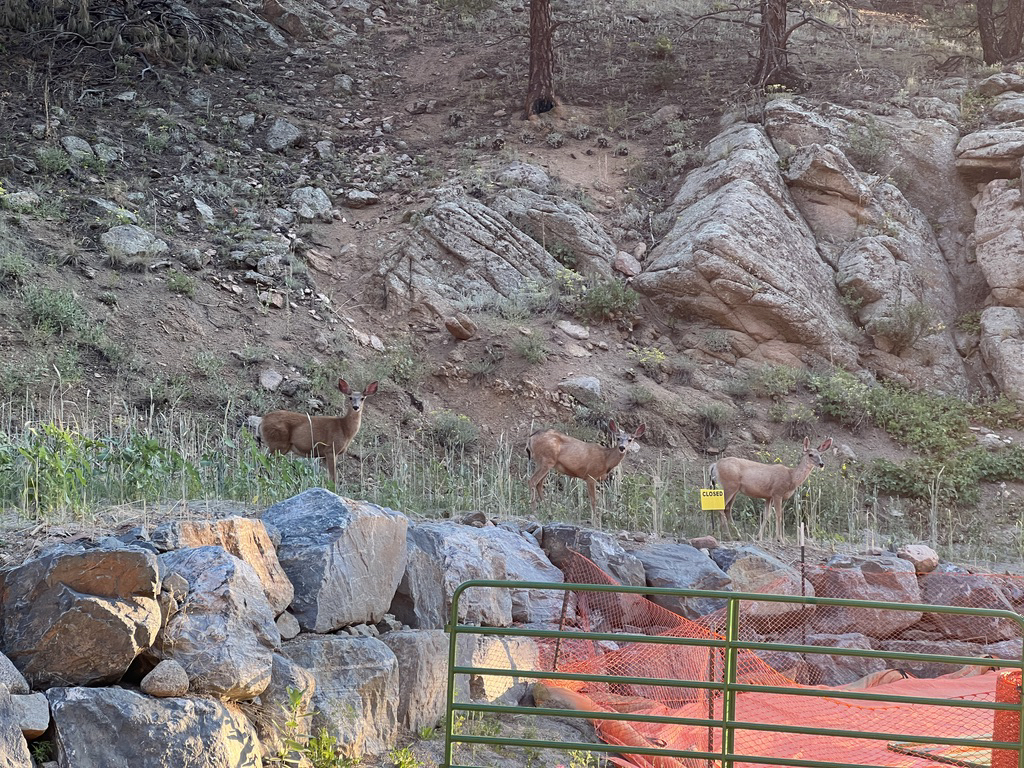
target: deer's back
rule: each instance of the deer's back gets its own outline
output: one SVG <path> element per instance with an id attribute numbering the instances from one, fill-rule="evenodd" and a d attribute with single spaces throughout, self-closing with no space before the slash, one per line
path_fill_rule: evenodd
<path id="1" fill-rule="evenodd" d="M 267 414 L 260 423 L 260 435 L 262 440 L 270 450 L 308 455 L 313 454 L 320 455 L 328 445 L 332 445 L 336 451 L 342 451 L 351 440 L 351 436 L 346 436 L 343 417 L 313 416 L 291 411 L 279 410 Z"/>
<path id="2" fill-rule="evenodd" d="M 716 469 L 719 480 L 728 495 L 735 491 L 751 497 L 765 499 L 780 496 L 787 498 L 796 490 L 790 487 L 793 469 L 782 464 L 767 464 L 737 457 L 727 457 L 716 462 Z"/>

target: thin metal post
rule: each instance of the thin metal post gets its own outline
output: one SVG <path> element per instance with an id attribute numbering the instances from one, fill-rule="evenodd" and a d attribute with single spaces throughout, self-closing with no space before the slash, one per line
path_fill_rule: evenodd
<path id="1" fill-rule="evenodd" d="M 738 649 L 735 644 L 739 637 L 740 601 L 735 598 L 729 598 L 727 610 L 726 641 L 723 649 L 724 653 L 722 719 L 722 751 L 724 768 L 732 768 L 734 761 L 728 756 L 734 753 L 735 735 L 732 723 L 735 719 L 736 709 L 736 691 L 731 687 L 737 682 Z"/>

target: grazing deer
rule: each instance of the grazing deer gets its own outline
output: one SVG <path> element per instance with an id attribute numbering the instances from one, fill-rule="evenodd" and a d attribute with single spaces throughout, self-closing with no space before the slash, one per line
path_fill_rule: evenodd
<path id="1" fill-rule="evenodd" d="M 796 490 L 809 476 L 814 466 L 825 467 L 820 453 L 829 449 L 833 443 L 831 438 L 826 439 L 816 450 L 811 448 L 809 438 L 804 439 L 802 461 L 794 468 L 779 464 L 766 464 L 745 459 L 732 457 L 721 459 L 710 467 L 712 485 L 722 484 L 725 495 L 725 509 L 720 512 L 723 533 L 734 529 L 731 511 L 736 495 L 740 492 L 749 497 L 766 500 L 758 537 L 762 539 L 770 518 L 771 507 L 775 508 L 775 533 L 780 541 L 784 539 L 782 502 L 792 497 Z"/>
<path id="2" fill-rule="evenodd" d="M 533 433 L 527 442 L 527 455 L 538 465 L 529 480 L 531 495 L 531 510 L 535 511 L 537 502 L 542 498 L 542 488 L 547 475 L 552 469 L 564 475 L 585 480 L 592 508 L 592 518 L 596 525 L 597 519 L 596 483 L 604 480 L 611 471 L 621 463 L 630 444 L 645 433 L 645 425 L 641 424 L 632 435 L 619 429 L 615 421 L 611 420 L 608 425 L 609 432 L 613 435 L 614 446 L 606 447 L 581 441 L 550 429 Z"/>
<path id="3" fill-rule="evenodd" d="M 304 457 L 316 457 L 325 459 L 331 484 L 336 486 L 336 460 L 338 455 L 345 452 L 360 428 L 364 399 L 377 392 L 379 382 L 373 381 L 361 392 L 351 390 L 345 379 L 339 379 L 338 388 L 348 399 L 349 410 L 342 416 L 312 416 L 291 411 L 279 410 L 266 414 L 259 423 L 258 437 L 271 453 L 290 453 Z"/>

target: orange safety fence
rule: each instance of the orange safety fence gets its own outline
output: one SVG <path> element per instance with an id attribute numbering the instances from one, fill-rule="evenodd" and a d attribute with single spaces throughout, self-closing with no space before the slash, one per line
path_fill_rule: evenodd
<path id="1" fill-rule="evenodd" d="M 1000 715 L 995 740 L 1018 742 L 1018 721 L 1005 716 L 1017 713 L 922 704 L 883 702 L 744 691 L 736 696 L 735 722 L 827 728 L 848 731 L 917 735 L 930 738 L 993 739 L 994 714 Z M 955 765 L 1000 768 L 1018 764 L 1016 751 L 988 749 L 839 736 L 810 735 L 736 728 L 733 754 L 776 758 L 781 766 L 788 759 L 907 767 Z M 562 639 L 544 644 L 540 667 L 558 672 L 708 682 L 723 680 L 723 650 L 711 647 Z M 851 678 L 831 688 L 947 700 L 995 701 L 999 672 L 985 666 L 947 667 L 933 663 L 927 677 L 885 668 L 882 660 L 843 656 L 839 646 L 835 655 L 805 654 L 830 675 Z M 563 623 L 567 629 L 723 640 L 724 609 L 691 621 L 636 594 L 575 591 Z M 594 709 L 671 717 L 722 719 L 721 691 L 648 684 L 584 682 L 553 680 L 544 683 L 570 689 L 594 704 Z M 722 729 L 704 726 L 597 720 L 593 722 L 604 742 L 624 746 L 623 755 L 610 760 L 627 768 L 673 768 L 707 766 L 706 760 L 628 755 L 628 746 L 662 746 L 666 749 L 721 752 Z M 811 625 L 808 605 L 772 603 L 786 607 L 765 622 L 764 603 L 742 601 L 740 637 L 745 640 L 813 645 L 823 637 L 821 620 Z M 821 685 L 809 686 L 795 678 L 809 676 L 804 654 L 738 650 L 737 682 L 763 686 L 830 689 Z M 618 584 L 588 559 L 575 553 L 563 566 L 567 583 Z M 929 651 L 925 644 L 914 652 L 982 658 L 981 644 L 953 643 L 951 651 Z M 923 643 L 931 639 L 921 626 L 895 629 L 888 638 Z M 1004 676 L 1017 672 L 1015 688 L 1003 690 L 1000 701 L 1020 701 L 1020 671 L 1010 670 Z M 855 647 L 864 647 L 865 636 L 847 632 L 839 634 Z M 1007 648 L 1020 658 L 1020 631 Z"/>

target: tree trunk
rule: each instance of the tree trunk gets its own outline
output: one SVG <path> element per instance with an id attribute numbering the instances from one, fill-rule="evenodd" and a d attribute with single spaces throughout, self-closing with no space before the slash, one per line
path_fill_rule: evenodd
<path id="1" fill-rule="evenodd" d="M 758 64 L 752 82 L 762 87 L 773 85 L 781 85 L 799 90 L 806 87 L 802 76 L 789 66 L 787 46 L 787 20 L 788 0 L 760 0 L 760 34 Z"/>
<path id="2" fill-rule="evenodd" d="M 997 63 L 1000 59 L 993 6 L 993 0 L 976 0 L 977 18 L 978 27 L 984 62 L 989 65 Z"/>
<path id="3" fill-rule="evenodd" d="M 554 29 L 550 0 L 530 0 L 530 49 L 528 90 L 524 117 L 528 118 L 554 109 L 558 102 L 554 94 L 553 82 L 554 60 Z"/>
<path id="4" fill-rule="evenodd" d="M 1010 61 L 1020 57 L 1024 35 L 1024 2 L 1020 0 L 1007 0 L 1005 25 L 999 43 L 999 53 L 1002 61 Z"/>

